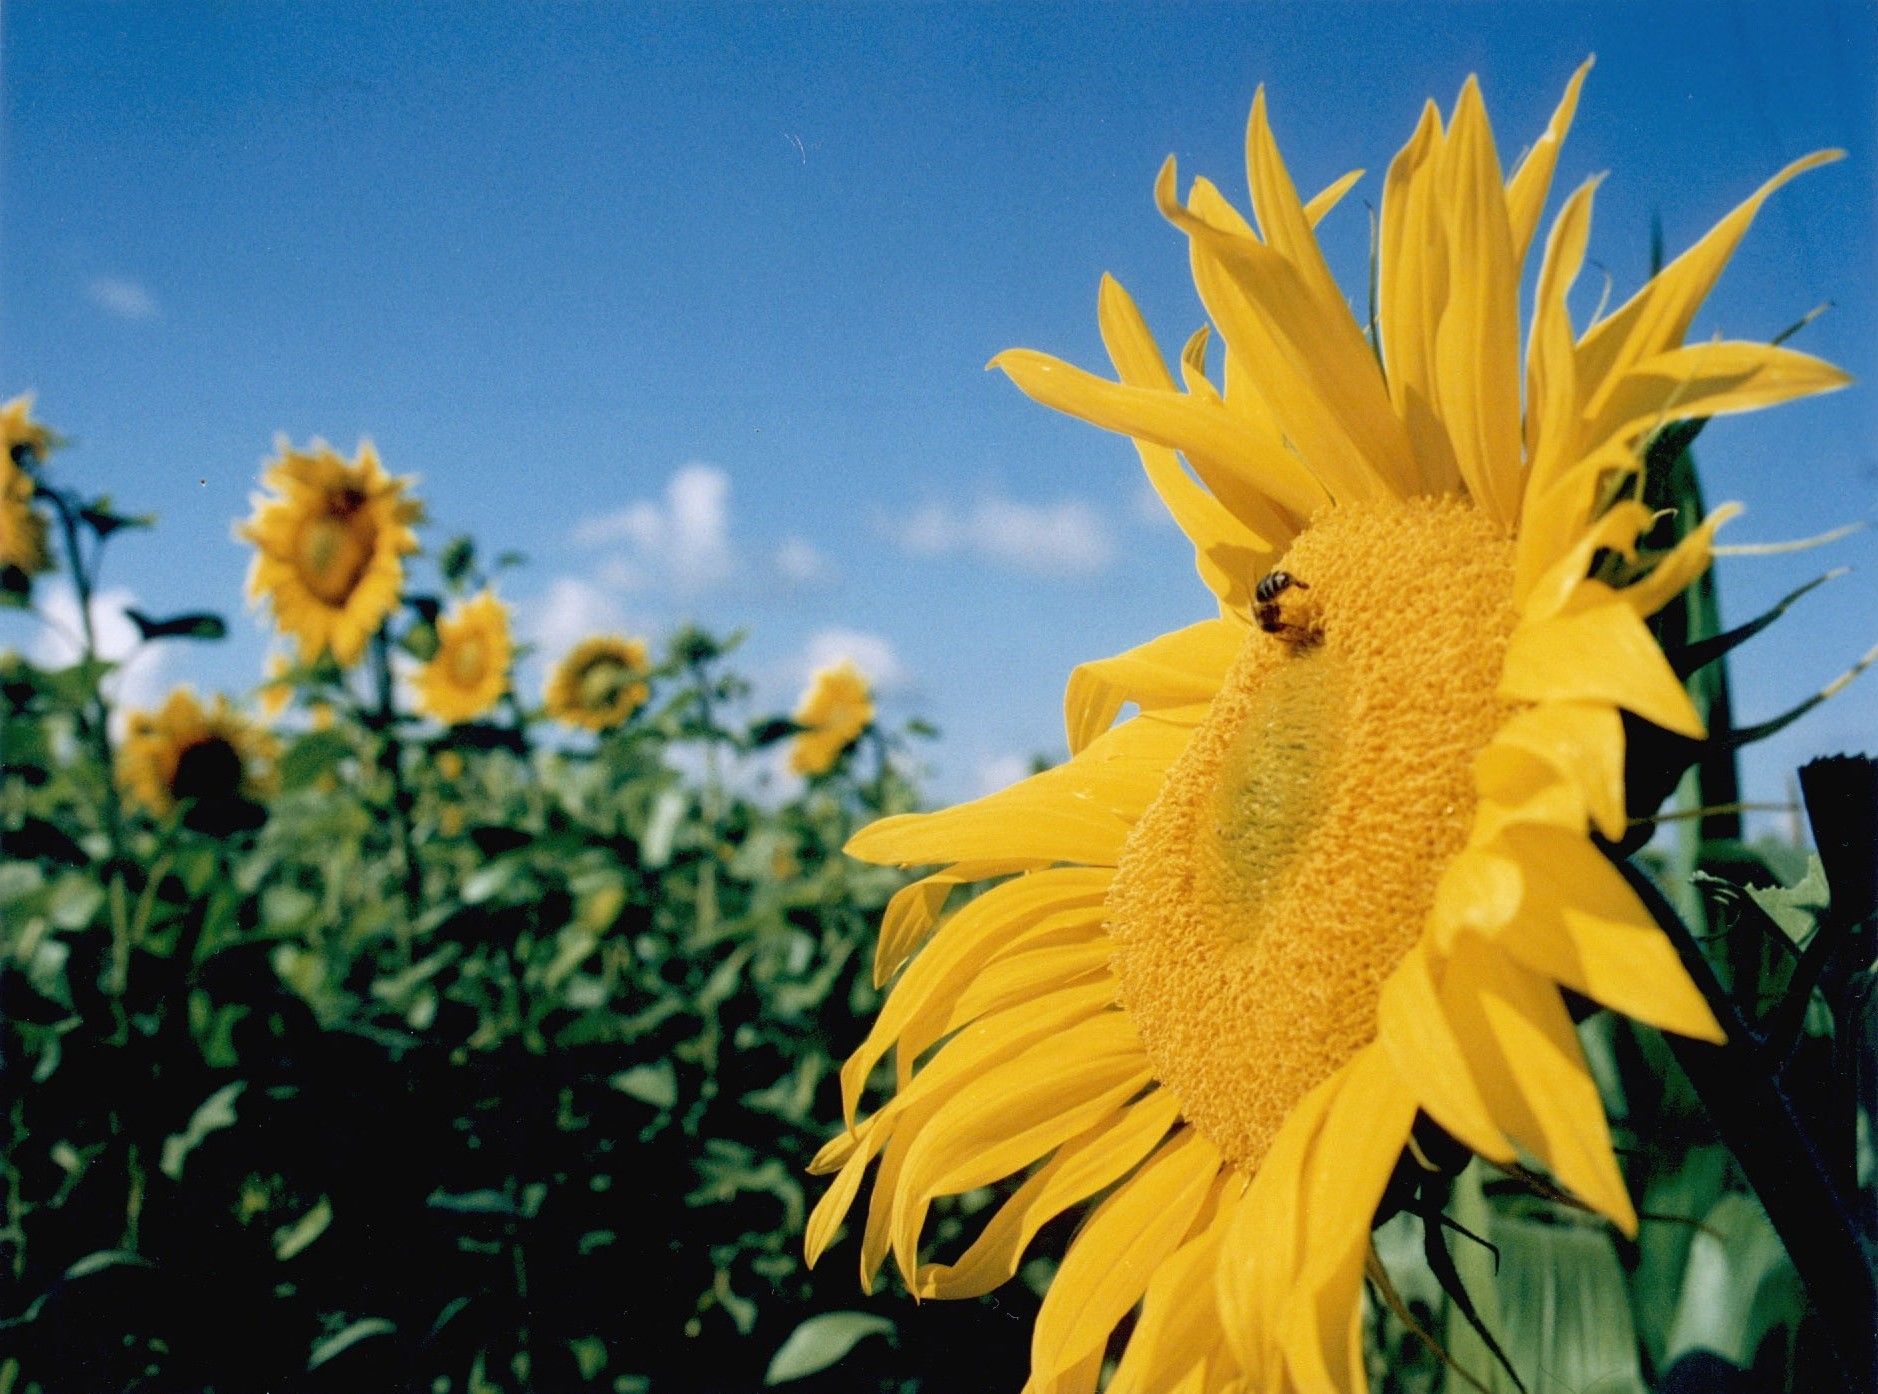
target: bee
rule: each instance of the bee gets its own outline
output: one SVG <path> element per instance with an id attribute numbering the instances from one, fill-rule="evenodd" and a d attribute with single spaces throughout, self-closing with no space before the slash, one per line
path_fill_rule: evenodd
<path id="1" fill-rule="evenodd" d="M 1322 634 L 1314 621 L 1314 607 L 1294 601 L 1290 608 L 1312 611 L 1309 619 L 1301 623 L 1286 616 L 1287 605 L 1280 599 L 1289 592 L 1310 590 L 1308 583 L 1286 571 L 1274 570 L 1262 576 L 1256 584 L 1254 592 L 1255 606 L 1254 617 L 1262 630 L 1292 644 L 1314 643 Z"/>

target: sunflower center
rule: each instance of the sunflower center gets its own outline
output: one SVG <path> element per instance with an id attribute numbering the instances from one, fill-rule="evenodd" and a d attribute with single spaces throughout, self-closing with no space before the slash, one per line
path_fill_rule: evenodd
<path id="1" fill-rule="evenodd" d="M 1422 498 L 1403 503 L 1343 505 L 1318 516 L 1282 561 L 1283 569 L 1306 583 L 1321 639 L 1303 644 L 1254 628 L 1201 726 L 1129 838 L 1108 901 L 1121 994 L 1162 1084 L 1174 1090 L 1188 1116 L 1243 1172 L 1255 1171 L 1291 1108 L 1375 1037 L 1378 989 L 1420 935 L 1441 871 L 1464 843 L 1474 811 L 1472 761 L 1514 708 L 1495 693 L 1514 624 L 1512 543 L 1463 500 Z"/>
<path id="2" fill-rule="evenodd" d="M 594 711 L 609 709 L 617 703 L 631 682 L 631 674 L 625 666 L 614 658 L 600 658 L 581 671 L 577 687 L 579 702 L 584 709 Z"/>
<path id="3" fill-rule="evenodd" d="M 342 605 L 352 594 L 370 562 L 376 544 L 376 528 L 371 515 L 354 491 L 347 491 L 328 501 L 328 510 L 310 515 L 303 524 L 297 540 L 298 571 L 308 590 L 327 605 Z"/>
<path id="4" fill-rule="evenodd" d="M 461 641 L 453 647 L 449 662 L 451 676 L 456 683 L 465 687 L 475 686 L 483 679 L 488 662 L 487 647 L 480 638 L 471 637 Z"/>
<path id="5" fill-rule="evenodd" d="M 200 800 L 216 801 L 232 798 L 240 791 L 242 780 L 242 763 L 240 754 L 229 740 L 220 736 L 211 736 L 186 746 L 179 754 L 172 782 L 171 795 L 179 801 Z"/>

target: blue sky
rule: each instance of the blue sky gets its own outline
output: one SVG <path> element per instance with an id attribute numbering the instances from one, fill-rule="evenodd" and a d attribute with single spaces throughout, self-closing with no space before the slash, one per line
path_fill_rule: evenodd
<path id="1" fill-rule="evenodd" d="M 1576 63 L 1598 56 L 1558 177 L 1561 191 L 1602 170 L 1583 318 L 1607 269 L 1620 299 L 1644 276 L 1653 213 L 1673 254 L 1795 155 L 1839 145 L 1851 158 L 1788 187 L 1764 213 L 1693 333 L 1769 337 L 1823 300 L 1836 307 L 1798 342 L 1862 380 L 1847 393 L 1711 427 L 1700 451 L 1711 496 L 1749 505 L 1730 541 L 1775 541 L 1878 518 L 1877 278 L 1878 10 L 1872 3 L 791 6 L 80 4 L 11 0 L 0 15 L 0 392 L 37 391 L 41 416 L 80 442 L 59 468 L 163 522 L 114 548 L 106 580 L 156 610 L 223 609 L 235 623 L 224 645 L 170 650 L 137 681 L 243 688 L 259 670 L 267 635 L 241 608 L 247 554 L 230 536 L 275 436 L 375 441 L 392 471 L 421 475 L 434 544 L 461 530 L 532 558 L 501 587 L 546 651 L 597 625 L 658 634 L 682 617 L 752 629 L 743 658 L 770 706 L 789 705 L 811 657 L 847 647 L 881 671 L 890 713 L 931 717 L 946 734 L 930 753 L 939 795 L 968 795 L 1061 746 L 1060 687 L 1070 668 L 1208 613 L 1178 534 L 1151 515 L 1128 443 L 1036 407 L 983 364 L 1003 347 L 1030 346 L 1100 367 L 1094 291 L 1107 270 L 1132 290 L 1171 353 L 1201 321 L 1181 237 L 1154 212 L 1150 184 L 1164 155 L 1241 192 L 1245 113 L 1259 81 L 1298 183 L 1314 188 L 1359 165 L 1371 171 L 1323 231 L 1351 297 L 1362 296 L 1369 202 L 1427 96 L 1448 105 L 1468 72 L 1479 73 L 1507 161 L 1539 131 Z M 1869 532 L 1813 554 L 1723 563 L 1724 604 L 1741 619 L 1831 564 L 1857 569 L 1755 644 L 1736 675 L 1739 710 L 1756 719 L 1820 687 L 1878 638 L 1878 538 Z M 1778 798 L 1782 769 L 1821 751 L 1878 745 L 1878 675 L 1755 754 L 1755 791 Z M 0 644 L 33 638 L 10 618 Z"/>

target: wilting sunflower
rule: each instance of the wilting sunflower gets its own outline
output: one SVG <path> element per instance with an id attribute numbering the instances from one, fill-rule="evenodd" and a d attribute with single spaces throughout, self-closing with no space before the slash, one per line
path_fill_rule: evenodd
<path id="1" fill-rule="evenodd" d="M 791 749 L 790 766 L 796 773 L 812 776 L 827 772 L 873 721 L 875 713 L 867 678 L 849 659 L 843 659 L 814 673 L 794 714 L 794 720 L 805 729 L 796 736 Z"/>
<path id="2" fill-rule="evenodd" d="M 624 723 L 650 697 L 648 652 L 643 641 L 615 636 L 594 636 L 580 642 L 559 663 L 551 674 L 543 699 L 549 717 L 567 724 L 598 732 Z"/>
<path id="3" fill-rule="evenodd" d="M 175 689 L 158 710 L 132 712 L 119 758 L 118 782 L 131 799 L 159 817 L 185 804 L 216 806 L 260 798 L 271 790 L 278 744 L 270 734 L 246 718 L 219 694 L 206 709 L 188 688 Z"/>
<path id="4" fill-rule="evenodd" d="M 43 456 L 49 444 L 49 432 L 30 417 L 31 395 L 19 396 L 0 407 L 0 439 L 4 439 L 4 457 L 0 459 L 0 571 L 12 571 L 28 577 L 49 568 L 45 519 L 31 506 L 36 487 L 31 476 L 21 466 L 19 457 L 26 453 Z"/>
<path id="5" fill-rule="evenodd" d="M 357 662 L 371 636 L 398 603 L 403 578 L 402 557 L 419 549 L 412 525 L 422 519 L 422 506 L 405 495 L 413 480 L 387 476 L 371 443 L 362 442 L 352 463 L 318 440 L 306 452 L 294 450 L 283 437 L 275 443 L 280 457 L 267 467 L 262 480 L 275 496 L 255 495 L 253 517 L 237 527 L 237 535 L 257 548 L 248 581 L 250 603 L 269 603 L 279 630 L 297 640 L 300 662 L 311 663 L 328 651 L 342 667 Z"/>
<path id="6" fill-rule="evenodd" d="M 877 863 L 951 864 L 898 894 L 885 916 L 875 974 L 884 982 L 922 943 L 955 885 L 1005 877 L 930 934 L 841 1075 L 848 1127 L 816 1160 L 837 1176 L 808 1223 L 811 1261 L 831 1242 L 876 1160 L 859 1264 L 869 1284 L 889 1252 L 918 1297 L 975 1296 L 1010 1278 L 1039 1227 L 1096 1196 L 1036 1319 L 1028 1394 L 1094 1389 L 1112 1330 L 1142 1304 L 1110 1391 L 1361 1390 L 1360 1293 L 1373 1213 L 1420 1112 L 1491 1163 L 1535 1162 L 1626 1232 L 1637 1223 L 1562 992 L 1565 988 L 1666 1030 L 1716 1040 L 1720 1031 L 1668 941 L 1592 838 L 1625 831 L 1624 713 L 1690 737 L 1703 726 L 1644 621 L 1704 570 L 1721 509 L 1670 552 L 1639 552 L 1653 515 L 1636 498 L 1644 443 L 1665 421 L 1746 410 L 1842 385 L 1844 376 L 1812 357 L 1748 342 L 1681 343 L 1692 317 L 1766 196 L 1826 154 L 1790 165 L 1614 313 L 1577 334 L 1566 301 L 1584 255 L 1595 180 L 1569 197 L 1547 237 L 1523 371 L 1517 317 L 1520 276 L 1585 72 L 1579 71 L 1548 128 L 1505 181 L 1477 85 L 1468 81 L 1447 124 L 1431 103 L 1383 183 L 1376 344 L 1332 280 L 1312 230 L 1356 177 L 1300 200 L 1256 98 L 1246 144 L 1256 229 L 1204 180 L 1179 201 L 1171 159 L 1155 186 L 1160 209 L 1187 237 L 1198 291 L 1224 343 L 1224 388 L 1207 378 L 1203 329 L 1170 372 L 1128 295 L 1105 278 L 1097 310 L 1118 382 L 1021 350 L 996 361 L 1033 398 L 1135 439 L 1151 482 L 1191 541 L 1220 615 L 1073 672 L 1065 699 L 1072 760 L 974 804 L 875 823 L 848 850 Z M 920 1234 L 933 1199 L 1029 1173 L 961 1256 L 922 1261 Z M 894 1096 L 857 1123 L 863 1086 L 889 1050 L 898 1058 Z"/>
<path id="7" fill-rule="evenodd" d="M 471 721 L 492 709 L 508 690 L 513 649 L 507 608 L 487 589 L 461 605 L 453 615 L 443 617 L 437 622 L 438 646 L 434 656 L 418 670 L 414 678 L 419 710 L 449 725 Z"/>

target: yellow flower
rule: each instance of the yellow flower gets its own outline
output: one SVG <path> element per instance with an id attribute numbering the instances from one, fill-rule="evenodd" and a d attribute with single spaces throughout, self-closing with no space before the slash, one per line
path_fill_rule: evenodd
<path id="1" fill-rule="evenodd" d="M 294 664 L 286 654 L 276 652 L 269 655 L 265 665 L 265 679 L 259 689 L 258 698 L 263 714 L 271 720 L 278 720 L 292 700 L 294 691 L 293 684 L 286 680 L 286 675 L 293 670 Z"/>
<path id="2" fill-rule="evenodd" d="M 29 576 L 49 569 L 50 558 L 46 548 L 46 527 L 44 518 L 31 506 L 36 487 L 31 476 L 20 466 L 18 457 L 25 452 L 43 457 L 49 445 L 49 432 L 30 418 L 31 395 L 22 395 L 0 406 L 0 437 L 4 438 L 5 453 L 0 456 L 0 570 L 15 570 Z"/>
<path id="3" fill-rule="evenodd" d="M 856 741 L 874 719 L 874 709 L 867 677 L 847 658 L 814 673 L 793 717 L 805 729 L 794 738 L 789 764 L 796 773 L 812 776 L 827 772 L 846 749 Z"/>
<path id="4" fill-rule="evenodd" d="M 438 646 L 435 655 L 419 669 L 414 679 L 420 711 L 447 724 L 468 722 L 490 711 L 508 690 L 513 649 L 507 608 L 486 589 L 437 622 Z"/>
<path id="5" fill-rule="evenodd" d="M 352 463 L 318 440 L 306 452 L 295 451 L 283 437 L 275 443 L 280 457 L 266 468 L 262 482 L 276 493 L 254 496 L 255 513 L 236 533 L 257 548 L 247 583 L 250 603 L 268 602 L 280 630 L 297 640 L 301 662 L 309 664 L 328 651 L 342 667 L 358 661 L 369 639 L 397 605 L 403 580 L 402 557 L 419 549 L 412 525 L 422 519 L 422 507 L 405 493 L 412 480 L 387 476 L 371 443 L 362 442 Z"/>
<path id="6" fill-rule="evenodd" d="M 544 701 L 548 716 L 566 724 L 600 732 L 620 725 L 648 700 L 651 691 L 646 680 L 649 665 L 646 646 L 641 640 L 612 636 L 595 636 L 578 643 L 556 666 L 546 687 Z"/>
<path id="7" fill-rule="evenodd" d="M 1478 88 L 1470 78 L 1448 124 L 1432 105 L 1386 175 L 1380 211 L 1379 359 L 1327 270 L 1312 228 L 1354 180 L 1300 200 L 1256 98 L 1246 145 L 1257 232 L 1204 180 L 1180 202 L 1170 160 L 1155 187 L 1161 211 L 1187 235 L 1197 287 L 1225 349 L 1224 390 L 1206 377 L 1204 329 L 1170 373 L 1128 295 L 1105 278 L 1098 318 L 1119 382 L 1025 351 L 996 360 L 1035 399 L 1134 438 L 1151 481 L 1192 543 L 1220 614 L 1073 672 L 1065 701 L 1072 760 L 974 804 L 874 823 L 848 849 L 876 863 L 951 865 L 898 894 L 885 915 L 875 975 L 883 982 L 919 949 L 841 1077 L 848 1128 L 816 1160 L 836 1178 L 807 1225 L 811 1262 L 832 1242 L 870 1165 L 879 1164 L 860 1242 L 867 1282 L 890 1253 L 916 1296 L 970 1297 L 1010 1278 L 1040 1226 L 1106 1191 L 1073 1239 L 1037 1319 L 1027 1394 L 1094 1390 L 1111 1331 L 1142 1306 L 1109 1391 L 1363 1389 L 1359 1300 L 1372 1216 L 1419 1111 L 1491 1163 L 1530 1157 L 1626 1232 L 1637 1223 L 1562 992 L 1565 988 L 1666 1030 L 1714 1040 L 1720 1031 L 1669 942 L 1590 835 L 1625 831 L 1623 712 L 1690 737 L 1703 726 L 1644 621 L 1704 570 L 1720 510 L 1666 556 L 1637 555 L 1652 514 L 1634 499 L 1643 443 L 1663 421 L 1747 410 L 1844 384 L 1836 369 L 1794 352 L 1745 342 L 1680 344 L 1694 314 L 1766 196 L 1823 155 L 1790 165 L 1609 317 L 1576 334 L 1566 298 L 1584 255 L 1595 180 L 1568 198 L 1547 239 L 1522 374 L 1517 288 L 1584 73 L 1579 71 L 1546 132 L 1505 182 Z M 920 1233 L 934 1198 L 1029 1173 L 961 1256 L 922 1261 Z M 863 1086 L 890 1050 L 899 1060 L 896 1093 L 857 1123 Z M 953 886 L 1006 878 L 932 929 Z M 1594 562 L 1626 557 L 1625 584 L 1593 578 Z"/>
<path id="8" fill-rule="evenodd" d="M 279 751 L 275 738 L 242 715 L 220 694 L 206 709 L 189 688 L 177 688 L 158 710 L 131 713 L 126 737 L 118 758 L 118 782 L 130 799 L 160 817 L 187 803 L 219 804 L 262 797 L 273 788 L 272 765 Z"/>

